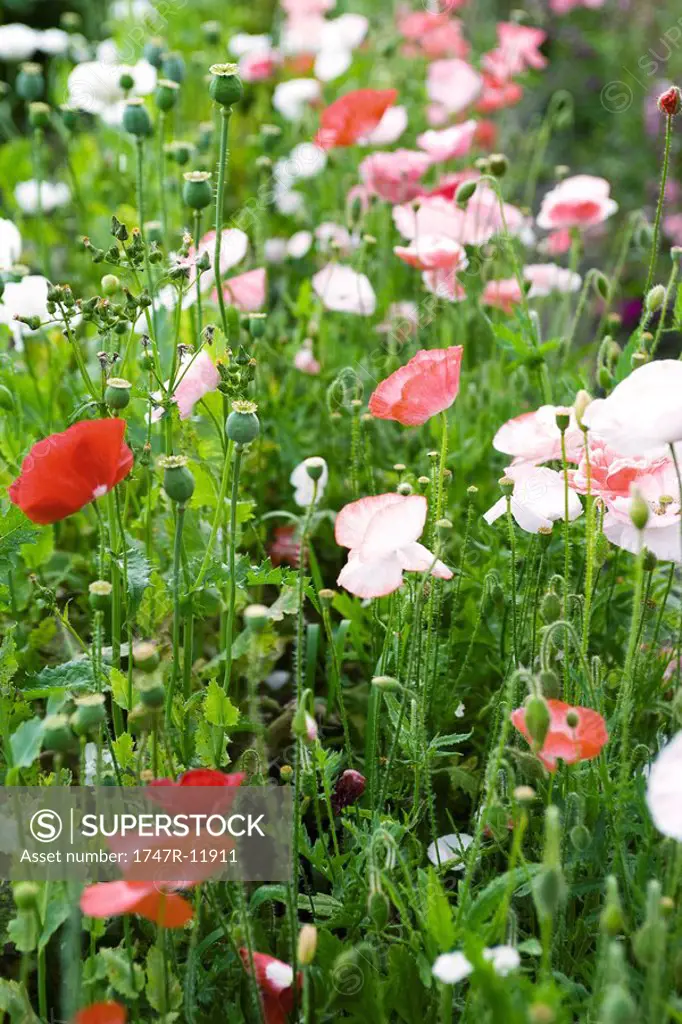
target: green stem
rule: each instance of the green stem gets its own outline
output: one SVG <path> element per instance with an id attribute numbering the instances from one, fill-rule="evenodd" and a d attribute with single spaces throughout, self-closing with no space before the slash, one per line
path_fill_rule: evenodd
<path id="1" fill-rule="evenodd" d="M 236 558 L 237 513 L 239 489 L 239 479 L 243 448 L 241 444 L 236 443 L 234 447 L 234 456 L 230 511 L 230 526 L 228 564 L 229 570 L 228 609 L 225 640 L 225 666 L 223 686 L 226 694 L 229 690 L 232 668 L 232 651 L 235 613 L 236 591 L 235 566 Z"/>
<path id="2" fill-rule="evenodd" d="M 221 320 L 225 338 L 229 341 L 229 331 L 223 289 L 221 269 L 221 253 L 223 214 L 226 174 L 226 168 L 228 157 L 228 132 L 231 113 L 231 108 L 220 106 L 220 138 L 216 203 L 216 231 L 214 257 L 214 270 Z"/>
<path id="3" fill-rule="evenodd" d="M 655 218 L 650 263 L 644 293 L 646 297 L 652 286 L 655 272 L 658 253 L 661 224 L 665 198 L 665 192 L 668 174 L 672 136 L 673 116 L 667 115 L 666 126 L 664 156 L 660 188 Z"/>
<path id="4" fill-rule="evenodd" d="M 160 213 L 162 237 L 165 248 L 168 244 L 167 232 L 168 230 L 168 220 L 165 181 L 165 135 L 166 115 L 164 111 L 159 111 L 158 120 L 158 165 L 159 181 Z"/>
<path id="5" fill-rule="evenodd" d="M 185 510 L 185 505 L 177 504 L 176 515 L 173 554 L 173 618 L 172 641 L 172 667 L 170 683 L 166 695 L 166 728 L 170 728 L 173 703 L 178 681 L 180 661 L 180 637 L 181 619 L 180 596 L 182 538 Z"/>
<path id="6" fill-rule="evenodd" d="M 585 440 L 584 449 L 585 453 L 587 477 L 586 516 L 586 566 L 585 589 L 585 601 L 583 613 L 583 625 L 582 650 L 583 655 L 587 655 L 589 644 L 590 627 L 595 563 L 594 552 L 594 497 L 592 493 L 592 476 L 587 431 L 584 435 Z"/>
<path id="7" fill-rule="evenodd" d="M 518 668 L 517 629 L 517 595 L 516 572 L 516 555 L 515 532 L 514 520 L 511 509 L 511 495 L 506 495 L 506 514 L 511 552 L 511 564 L 510 569 L 512 624 L 512 649 L 514 664 Z"/>

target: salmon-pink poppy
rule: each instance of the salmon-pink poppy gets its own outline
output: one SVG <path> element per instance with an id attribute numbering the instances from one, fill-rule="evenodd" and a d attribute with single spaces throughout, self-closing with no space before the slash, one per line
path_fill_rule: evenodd
<path id="1" fill-rule="evenodd" d="M 405 426 L 416 426 L 424 424 L 433 416 L 448 409 L 454 402 L 459 390 L 460 373 L 463 350 L 463 346 L 452 346 L 446 349 L 420 350 L 405 366 L 400 368 L 379 384 L 369 400 L 369 412 L 377 418 L 394 420 Z"/>
<path id="2" fill-rule="evenodd" d="M 159 883 L 152 881 L 140 881 L 130 882 L 118 879 L 118 881 L 97 883 L 89 886 L 81 893 L 80 906 L 83 914 L 96 918 L 105 918 L 121 916 L 129 913 L 136 914 L 165 928 L 179 928 L 193 918 L 193 910 L 190 904 L 181 896 L 174 892 L 163 891 Z"/>
<path id="3" fill-rule="evenodd" d="M 549 771 L 555 772 L 559 758 L 568 764 L 596 758 L 609 739 L 605 721 L 601 714 L 591 708 L 575 707 L 558 700 L 550 699 L 547 703 L 550 714 L 550 727 L 538 757 Z M 522 707 L 514 711 L 511 716 L 512 723 L 530 743 L 531 739 L 526 724 L 526 708 Z M 577 724 L 571 723 L 572 716 L 577 720 Z"/>
<path id="4" fill-rule="evenodd" d="M 452 159 L 458 159 L 467 155 L 471 149 L 477 129 L 477 121 L 469 120 L 461 124 L 452 126 L 440 131 L 431 129 L 417 136 L 417 143 L 419 147 L 429 154 L 432 160 L 440 162 Z"/>
<path id="5" fill-rule="evenodd" d="M 346 94 L 326 108 L 321 114 L 319 131 L 315 141 L 323 149 L 351 146 L 370 133 L 378 126 L 387 109 L 393 105 L 398 95 L 395 89 L 382 90 L 360 89 Z"/>
<path id="6" fill-rule="evenodd" d="M 223 282 L 223 292 L 225 300 L 229 305 L 233 305 L 242 312 L 259 312 L 265 304 L 267 291 L 267 271 L 263 268 L 258 268 L 233 277 Z"/>
<path id="7" fill-rule="evenodd" d="M 454 271 L 464 270 L 468 264 L 465 248 L 459 243 L 444 236 L 421 236 L 413 241 L 409 246 L 394 246 L 394 254 L 411 266 L 421 270 L 448 269 Z"/>
<path id="8" fill-rule="evenodd" d="M 294 971 L 289 965 L 267 954 L 253 952 L 252 957 L 255 976 L 262 1002 L 265 1024 L 285 1024 L 294 1007 Z M 251 958 L 247 949 L 240 948 L 239 953 L 246 971 L 251 971 Z M 296 978 L 296 987 L 300 990 L 302 983 L 302 976 L 300 971 Z"/>
<path id="9" fill-rule="evenodd" d="M 615 450 L 603 440 L 589 434 L 589 450 L 587 454 L 583 451 L 577 469 L 569 471 L 569 485 L 580 494 L 587 494 L 588 490 L 593 495 L 602 497 L 607 504 L 618 498 L 629 498 L 632 485 L 637 484 L 639 477 L 648 475 L 673 462 L 666 454 L 635 455 L 625 456 Z"/>
<path id="10" fill-rule="evenodd" d="M 548 255 L 553 256 L 562 255 L 570 251 L 572 243 L 572 238 L 570 228 L 561 228 L 547 235 L 538 245 L 538 250 Z"/>
<path id="11" fill-rule="evenodd" d="M 433 187 L 424 189 L 422 193 L 423 197 L 439 197 L 451 201 L 455 198 L 461 184 L 467 181 L 475 180 L 480 178 L 480 172 L 472 168 L 468 168 L 460 171 L 448 173 L 441 176 Z"/>
<path id="12" fill-rule="evenodd" d="M 124 441 L 126 421 L 118 418 L 78 422 L 62 433 L 51 435 L 34 445 L 22 463 L 21 473 L 8 490 L 10 500 L 21 508 L 28 518 L 41 525 L 53 523 L 72 515 L 91 502 L 105 495 L 128 475 L 133 465 L 133 453 Z"/>
<path id="13" fill-rule="evenodd" d="M 220 374 L 207 351 L 203 350 L 196 355 L 188 355 L 181 362 L 173 395 L 173 401 L 177 404 L 181 421 L 187 419 L 192 414 L 195 404 L 207 394 L 216 390 L 220 381 Z"/>
<path id="14" fill-rule="evenodd" d="M 553 230 L 564 228 L 589 228 L 602 223 L 618 210 L 618 205 L 610 196 L 610 185 L 605 179 L 591 175 L 577 175 L 563 180 L 544 197 L 537 219 L 538 226 L 544 229 Z"/>
<path id="15" fill-rule="evenodd" d="M 466 297 L 466 292 L 456 275 L 456 268 L 439 268 L 431 270 L 427 270 L 421 275 L 424 286 L 428 292 L 445 301 L 454 302 L 462 302 Z"/>
<path id="16" fill-rule="evenodd" d="M 465 61 L 458 58 L 437 60 L 429 65 L 427 77 L 427 92 L 429 100 L 443 108 L 451 114 L 457 114 L 463 111 L 477 100 L 483 86 L 483 78 Z"/>
<path id="17" fill-rule="evenodd" d="M 335 538 L 338 544 L 349 549 L 348 560 L 336 581 L 352 594 L 365 599 L 386 596 L 402 586 L 404 571 L 428 572 L 441 579 L 450 579 L 453 575 L 451 570 L 418 541 L 426 524 L 427 500 L 421 495 L 402 496 L 394 492 L 357 500 L 347 505 L 339 512 L 335 525 Z"/>
<path id="18" fill-rule="evenodd" d="M 515 306 L 522 301 L 523 294 L 518 282 L 515 277 L 506 279 L 488 281 L 481 294 L 481 301 L 483 305 L 499 309 L 507 314 L 511 314 Z"/>
<path id="19" fill-rule="evenodd" d="M 73 1024 L 124 1024 L 127 1020 L 127 1011 L 122 1005 L 114 1001 L 98 1002 L 90 1006 L 79 1011 L 73 1019 Z"/>
<path id="20" fill-rule="evenodd" d="M 523 87 L 516 82 L 502 80 L 490 74 L 483 74 L 481 94 L 476 106 L 477 111 L 484 114 L 490 114 L 517 104 L 523 97 Z"/>
<path id="21" fill-rule="evenodd" d="M 562 458 L 561 443 L 561 433 L 556 422 L 557 413 L 569 411 L 569 425 L 565 434 L 568 462 L 578 462 L 582 456 L 584 447 L 584 438 L 573 411 L 550 405 L 545 405 L 536 410 L 524 413 L 506 422 L 497 432 L 493 440 L 493 446 L 497 451 L 513 457 L 515 463 L 525 462 L 536 464 Z"/>
<path id="22" fill-rule="evenodd" d="M 427 153 L 403 149 L 390 152 L 375 152 L 360 163 L 359 172 L 364 186 L 370 195 L 377 195 L 391 203 L 405 203 L 416 197 L 420 192 L 420 180 L 431 164 L 431 158 Z"/>
<path id="23" fill-rule="evenodd" d="M 603 533 L 616 546 L 635 554 L 644 546 L 662 561 L 682 562 L 682 549 L 680 541 L 680 515 L 682 504 L 675 466 L 672 459 L 662 459 L 652 463 L 651 467 L 633 475 L 625 471 L 620 474 L 623 485 L 630 475 L 631 481 L 649 508 L 649 518 L 643 530 L 637 530 L 631 519 L 631 495 L 623 496 L 609 495 L 606 499 L 607 511 L 603 523 Z"/>
<path id="24" fill-rule="evenodd" d="M 497 22 L 498 47 L 482 59 L 482 67 L 492 75 L 502 80 L 520 75 L 528 69 L 540 70 L 547 66 L 547 60 L 538 48 L 545 42 L 547 35 L 543 30 L 510 22 Z"/>

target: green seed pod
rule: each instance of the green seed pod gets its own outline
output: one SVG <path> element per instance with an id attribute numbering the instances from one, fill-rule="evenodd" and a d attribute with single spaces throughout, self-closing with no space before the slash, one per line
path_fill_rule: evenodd
<path id="1" fill-rule="evenodd" d="M 258 437 L 260 430 L 259 420 L 256 414 L 257 406 L 252 401 L 234 401 L 232 411 L 226 421 L 226 432 L 228 439 L 239 445 L 247 445 Z"/>
<path id="2" fill-rule="evenodd" d="M 70 720 L 74 732 L 79 736 L 84 736 L 96 730 L 104 722 L 106 717 L 105 700 L 103 694 L 92 694 L 76 700 L 76 709 Z"/>
<path id="3" fill-rule="evenodd" d="M 185 63 L 180 53 L 173 52 L 167 54 L 163 60 L 161 69 L 162 69 L 163 78 L 174 82 L 179 85 L 184 81 L 185 75 Z"/>
<path id="4" fill-rule="evenodd" d="M 254 632 L 261 632 L 265 627 L 269 620 L 269 611 L 266 606 L 259 604 L 253 604 L 246 607 L 244 611 L 244 621 L 246 628 Z"/>
<path id="5" fill-rule="evenodd" d="M 103 612 L 108 610 L 111 603 L 112 585 L 110 582 L 102 580 L 96 580 L 89 585 L 89 601 L 93 610 Z"/>
<path id="6" fill-rule="evenodd" d="M 596 269 L 593 272 L 593 281 L 595 290 L 600 297 L 604 299 L 608 299 L 610 288 L 610 284 L 609 280 L 604 273 Z"/>
<path id="7" fill-rule="evenodd" d="M 104 394 L 104 400 L 109 408 L 115 410 L 121 410 L 127 407 L 130 401 L 130 393 L 132 385 L 129 381 L 121 378 L 108 378 Z"/>
<path id="8" fill-rule="evenodd" d="M 166 154 L 179 166 L 186 166 L 192 155 L 194 148 L 191 144 L 183 141 L 173 141 L 166 146 Z"/>
<path id="9" fill-rule="evenodd" d="M 13 895 L 15 904 L 18 910 L 26 911 L 34 909 L 37 905 L 41 892 L 41 888 L 36 882 L 24 881 L 15 884 L 13 888 Z"/>
<path id="10" fill-rule="evenodd" d="M 164 52 L 164 47 L 163 40 L 157 38 L 153 38 L 144 45 L 143 52 L 143 56 L 146 61 L 154 66 L 158 70 L 162 67 Z"/>
<path id="11" fill-rule="evenodd" d="M 542 696 L 532 695 L 525 701 L 525 724 L 532 741 L 532 745 L 535 752 L 541 751 L 551 725 L 551 717 L 548 705 Z"/>
<path id="12" fill-rule="evenodd" d="M 123 115 L 122 124 L 125 131 L 135 137 L 142 138 L 152 134 L 152 121 L 142 99 L 130 99 L 127 103 Z"/>
<path id="13" fill-rule="evenodd" d="M 138 691 L 142 705 L 145 709 L 155 711 L 160 709 L 164 706 L 165 698 L 165 687 L 161 679 L 156 675 L 151 675 L 142 679 L 138 682 L 136 687 Z"/>
<path id="14" fill-rule="evenodd" d="M 209 94 L 215 102 L 225 107 L 230 108 L 242 98 L 243 88 L 238 72 L 238 64 L 215 64 L 210 68 L 211 78 L 209 86 Z"/>
<path id="15" fill-rule="evenodd" d="M 266 329 L 266 316 L 257 314 L 250 317 L 247 324 L 249 333 L 254 340 L 258 340 L 264 336 Z"/>
<path id="16" fill-rule="evenodd" d="M 128 71 L 121 74 L 119 81 L 119 87 L 124 93 L 128 93 L 135 86 L 135 81 L 132 75 Z"/>
<path id="17" fill-rule="evenodd" d="M 221 32 L 221 24 L 216 20 L 209 20 L 211 21 L 204 22 L 201 27 L 205 39 L 207 43 L 214 45 L 220 40 Z"/>
<path id="18" fill-rule="evenodd" d="M 44 129 L 49 125 L 51 109 L 48 104 L 41 102 L 31 102 L 29 105 L 29 125 L 34 128 Z"/>
<path id="19" fill-rule="evenodd" d="M 42 744 L 44 750 L 59 753 L 67 753 L 75 747 L 75 738 L 70 726 L 69 719 L 65 714 L 50 715 L 44 719 L 43 739 Z"/>
<path id="20" fill-rule="evenodd" d="M 147 673 L 154 671 L 158 666 L 160 662 L 160 657 L 157 646 L 152 642 L 139 642 L 134 645 L 132 650 L 133 660 L 135 668 Z"/>
<path id="21" fill-rule="evenodd" d="M 101 285 L 102 291 L 105 296 L 110 297 L 118 293 L 121 289 L 121 281 L 115 274 L 105 274 L 101 280 Z"/>
<path id="22" fill-rule="evenodd" d="M 319 457 L 309 457 L 304 462 L 307 474 L 310 479 L 315 482 L 320 480 L 323 474 L 326 465 L 325 460 Z"/>
<path id="23" fill-rule="evenodd" d="M 4 385 L 0 384 L 0 409 L 10 412 L 14 410 L 14 399 L 12 394 L 8 388 Z"/>
<path id="24" fill-rule="evenodd" d="M 175 107 L 178 101 L 180 88 L 178 82 L 168 79 L 160 79 L 157 83 L 157 87 L 155 93 L 155 102 L 158 109 L 163 112 L 169 111 Z"/>
<path id="25" fill-rule="evenodd" d="M 375 890 L 370 893 L 368 901 L 368 914 L 375 928 L 380 932 L 384 930 L 389 920 L 390 908 L 389 900 L 383 892 L 379 890 Z"/>
<path id="26" fill-rule="evenodd" d="M 183 200 L 191 209 L 200 210 L 210 205 L 213 199 L 213 190 L 211 184 L 211 174 L 207 172 L 193 171 L 187 172 L 183 175 L 184 181 L 182 193 Z"/>
<path id="27" fill-rule="evenodd" d="M 27 102 L 34 102 L 41 99 L 43 95 L 45 86 L 45 81 L 41 65 L 30 62 L 22 64 L 15 82 L 15 89 L 18 96 Z"/>
<path id="28" fill-rule="evenodd" d="M 173 501 L 183 505 L 189 501 L 194 493 L 195 485 L 194 477 L 188 467 L 187 460 L 184 456 L 169 456 L 159 459 L 159 465 L 164 471 L 163 487 L 168 497 Z"/>
<path id="29" fill-rule="evenodd" d="M 604 999 L 598 1024 L 636 1024 L 639 1018 L 637 1009 L 630 995 L 625 987 L 619 984 L 610 986 Z"/>
<path id="30" fill-rule="evenodd" d="M 555 418 L 557 427 L 562 433 L 566 431 L 570 424 L 570 410 L 562 409 L 558 409 Z"/>

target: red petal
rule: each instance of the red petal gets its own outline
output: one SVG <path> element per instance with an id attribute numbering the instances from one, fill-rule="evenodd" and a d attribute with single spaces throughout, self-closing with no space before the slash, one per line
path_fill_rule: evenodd
<path id="1" fill-rule="evenodd" d="M 397 90 L 385 90 L 362 89 L 346 94 L 328 107 L 322 112 L 319 131 L 315 143 L 325 149 L 352 145 L 360 138 L 369 134 L 378 125 L 387 109 L 392 105 L 397 97 Z"/>
<path id="2" fill-rule="evenodd" d="M 94 1004 L 78 1012 L 73 1020 L 73 1024 L 125 1024 L 127 1017 L 127 1010 L 117 1002 L 111 1001 Z"/>

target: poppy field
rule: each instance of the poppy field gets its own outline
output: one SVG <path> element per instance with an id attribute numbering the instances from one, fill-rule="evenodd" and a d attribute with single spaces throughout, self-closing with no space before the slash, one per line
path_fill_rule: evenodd
<path id="1" fill-rule="evenodd" d="M 682 1019 L 682 180 L 682 20 L 672 4 L 619 0 L 396 0 L 195 0 L 74 0 L 71 5 L 15 0 L 2 5 L 0 55 L 0 1023 L 357 1024 L 674 1024 Z M 138 873 L 139 847 L 126 845 L 119 876 L 42 874 L 20 863 L 25 831 L 34 835 L 33 798 L 48 811 L 83 792 L 144 795 L 161 808 L 230 810 L 249 794 L 285 811 L 266 825 L 267 848 L 289 851 L 271 870 L 233 871 L 235 844 L 218 870 L 200 839 L 184 848 L 198 872 L 167 870 Z"/>

